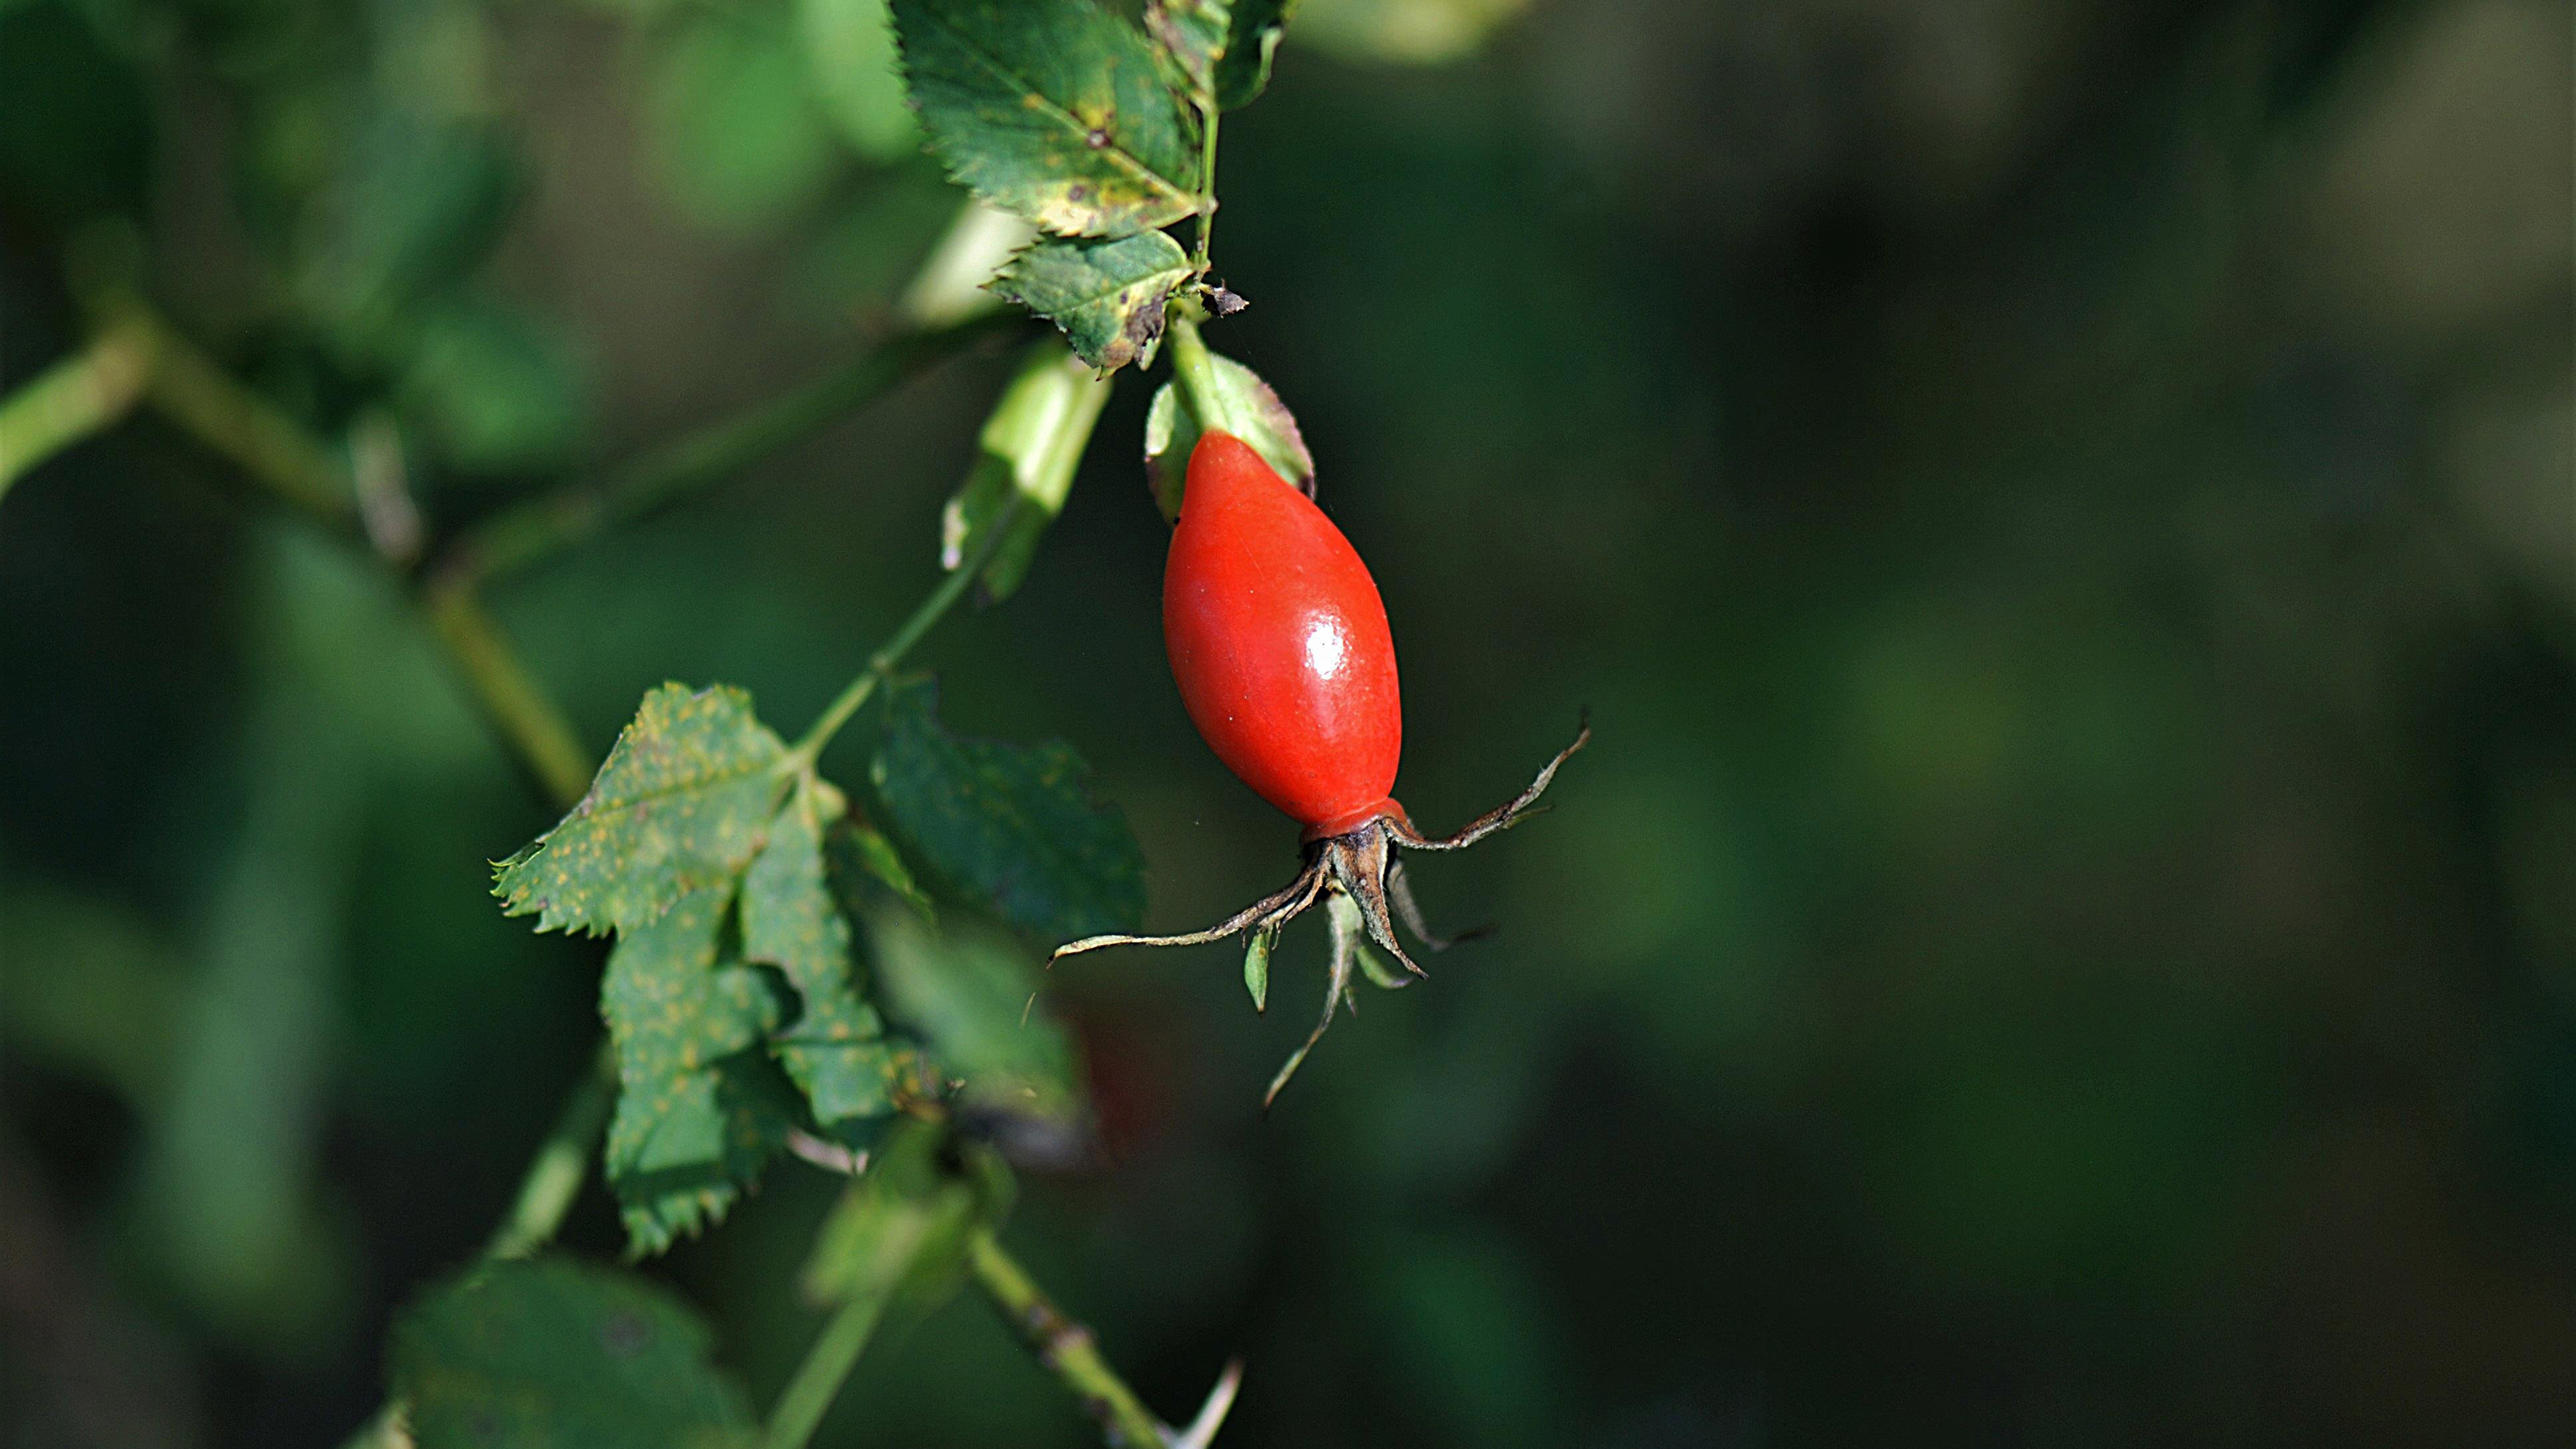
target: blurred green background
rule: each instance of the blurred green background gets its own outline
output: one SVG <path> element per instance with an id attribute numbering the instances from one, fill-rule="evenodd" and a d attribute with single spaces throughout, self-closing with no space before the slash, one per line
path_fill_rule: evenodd
<path id="1" fill-rule="evenodd" d="M 1053 982 L 1086 1044 L 1102 1128 L 1096 1168 L 1028 1178 L 1009 1238 L 1154 1404 L 1179 1415 L 1235 1351 L 1250 1360 L 1235 1445 L 2563 1445 L 2576 1411 L 2576 501 L 2571 474 L 2571 9 L 2566 3 L 2165 0 L 1308 0 L 1266 98 L 1225 125 L 1218 271 L 1255 306 L 1211 332 L 1297 409 L 1330 511 L 1373 564 L 1395 624 L 1410 707 L 1403 799 L 1433 829 L 1504 799 L 1591 708 L 1599 736 L 1528 829 L 1414 873 L 1435 920 L 1500 928 L 1332 1034 L 1266 1121 L 1259 1088 L 1312 1020 L 1321 931 L 1293 933 L 1256 1019 L 1226 951 L 1085 957 Z M 332 1445 L 374 1408 L 387 1316 L 482 1241 L 595 1037 L 596 945 L 532 935 L 489 900 L 487 867 L 549 822 L 382 569 L 268 506 L 168 426 L 139 419 L 23 479 L 0 515 L 0 1432 L 12 1446 Z M 870 4 L 830 0 L 0 0 L 0 384 L 17 384 L 81 343 L 61 250 L 102 214 L 140 223 L 153 290 L 186 330 L 317 429 L 389 445 L 434 528 L 767 397 L 860 349 L 956 207 L 901 113 Z M 938 517 L 1009 357 L 993 347 L 665 516 L 511 581 L 493 603 L 596 749 L 659 680 L 742 683 L 790 730 L 817 711 L 934 578 Z M 1146 386 L 1126 377 L 1024 592 L 925 647 L 960 729 L 1074 744 L 1146 846 L 1156 927 L 1195 927 L 1287 878 L 1295 835 L 1204 751 L 1164 673 L 1156 611 L 1164 533 L 1136 461 Z M 961 1301 L 873 1351 L 823 1431 L 832 1445 L 1082 1445 L 1096 1436 L 979 1302 Z M 654 1268 L 717 1318 L 724 1357 L 766 1403 L 815 1328 L 789 1285 L 833 1184 L 787 1161 L 726 1227 Z M 613 1258 L 618 1228 L 594 1188 L 566 1242 Z"/>

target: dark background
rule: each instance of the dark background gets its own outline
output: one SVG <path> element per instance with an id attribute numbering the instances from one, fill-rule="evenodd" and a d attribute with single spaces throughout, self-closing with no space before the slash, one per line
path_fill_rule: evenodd
<path id="1" fill-rule="evenodd" d="M 1027 1182 L 1008 1238 L 1160 1409 L 1182 1415 L 1232 1352 L 1250 1361 L 1234 1445 L 2559 1445 L 2576 1412 L 2576 488 L 2571 488 L 2571 8 L 2535 0 L 2443 4 L 1577 0 L 1311 0 L 1266 97 L 1225 124 L 1219 272 L 1255 305 L 1210 340 L 1268 375 L 1303 421 L 1327 506 L 1376 569 L 1406 669 L 1406 804 L 1436 830 L 1505 798 L 1592 707 L 1598 737 L 1532 825 L 1414 874 L 1437 920 L 1500 928 L 1332 1033 L 1267 1120 L 1260 1086 L 1312 1020 L 1321 931 L 1291 935 L 1257 1019 L 1226 950 L 1085 957 L 1055 979 L 1092 1063 L 1105 1164 Z M 533 936 L 488 899 L 486 868 L 549 822 L 382 571 L 283 514 L 166 426 L 140 419 L 23 479 L 0 510 L 0 1386 L 11 1445 L 331 1445 L 373 1409 L 387 1316 L 481 1242 L 595 1037 L 595 945 Z M 59 249 L 102 212 L 141 221 L 155 291 L 195 337 L 326 433 L 390 419 L 435 524 L 722 416 L 855 352 L 954 204 L 909 143 L 821 109 L 802 17 L 775 3 L 0 3 L 0 342 L 12 384 L 78 345 Z M 510 583 L 495 607 L 596 748 L 663 678 L 742 683 L 792 733 L 933 581 L 937 519 L 1007 355 L 955 364 L 724 488 Z M 1024 592 L 925 647 L 961 729 L 1074 744 L 1145 844 L 1156 927 L 1195 927 L 1287 878 L 1295 837 L 1195 740 L 1163 668 L 1156 611 L 1164 533 L 1136 463 L 1146 384 L 1126 377 Z M 1089 1425 L 971 1298 L 873 1350 L 823 1432 L 827 1445 L 1084 1444 Z M 654 1267 L 719 1321 L 723 1356 L 767 1403 L 815 1327 L 790 1286 L 831 1182 L 787 1161 L 726 1227 Z M 618 1230 L 594 1187 L 565 1239 L 609 1259 Z"/>

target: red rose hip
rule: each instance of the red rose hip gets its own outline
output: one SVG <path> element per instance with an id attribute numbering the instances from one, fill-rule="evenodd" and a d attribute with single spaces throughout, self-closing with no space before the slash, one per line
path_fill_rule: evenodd
<path id="1" fill-rule="evenodd" d="M 1162 608 L 1170 664 L 1189 714 L 1208 743 L 1238 777 L 1298 823 L 1322 834 L 1344 834 L 1389 809 L 1403 739 L 1398 674 L 1385 610 L 1366 564 L 1320 508 L 1235 436 L 1209 431 L 1191 453 L 1181 511 L 1167 560 Z"/>

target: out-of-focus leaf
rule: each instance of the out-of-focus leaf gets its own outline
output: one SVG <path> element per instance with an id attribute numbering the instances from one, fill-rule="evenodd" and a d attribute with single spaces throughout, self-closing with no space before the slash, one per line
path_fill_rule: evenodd
<path id="1" fill-rule="evenodd" d="M 1301 0 L 1296 9 L 1300 42 L 1354 58 L 1401 64 L 1434 65 L 1457 61 L 1479 48 L 1495 30 L 1527 9 L 1529 0 Z"/>
<path id="2" fill-rule="evenodd" d="M 0 969 L 0 1040 L 12 1053 L 90 1078 L 117 1091 L 138 1111 L 156 1110 L 172 1077 L 172 1054 L 191 984 L 171 949 L 131 912 L 107 899 L 20 883 L 0 895 L 0 942 L 6 942 L 7 969 Z"/>
<path id="3" fill-rule="evenodd" d="M 1110 241 L 1043 241 L 1016 255 L 990 285 L 995 293 L 1057 324 L 1075 353 L 1094 367 L 1109 372 L 1132 361 L 1147 360 L 1163 332 L 1165 302 L 1190 271 L 1189 258 L 1165 232 L 1150 231 Z"/>
<path id="4" fill-rule="evenodd" d="M 622 928 L 602 982 L 602 1007 L 617 1061 L 620 1091 L 605 1151 L 607 1181 L 622 1207 L 632 1253 L 645 1256 L 720 1219 L 795 1125 L 794 1098 L 758 1046 L 782 1019 L 780 1001 L 759 969 L 718 957 L 732 889 L 720 886 L 691 893 L 651 924 Z"/>
<path id="5" fill-rule="evenodd" d="M 846 915 L 855 917 L 865 908 L 860 899 L 866 881 L 884 887 L 927 920 L 935 915 L 934 905 L 903 860 L 893 843 L 881 832 L 868 825 L 845 820 L 827 829 L 825 840 L 826 865 L 832 885 Z"/>
<path id="6" fill-rule="evenodd" d="M 1211 351 L 1210 389 L 1199 391 L 1166 381 L 1151 400 L 1145 430 L 1146 473 L 1158 508 L 1170 522 L 1178 519 L 1185 488 L 1188 462 L 1202 434 L 1212 428 L 1234 434 L 1256 450 L 1283 477 L 1311 495 L 1316 469 L 1294 418 L 1267 383 L 1246 366 Z M 1202 408 L 1217 415 L 1203 419 Z"/>
<path id="7" fill-rule="evenodd" d="M 989 529 L 1007 530 L 982 570 L 981 589 L 988 602 L 1007 598 L 1022 582 L 1044 531 L 1061 511 L 1097 419 L 1112 387 L 1058 345 L 1048 342 L 1032 350 L 1021 371 L 1008 386 L 980 432 L 978 459 L 964 484 L 948 502 L 942 514 L 941 567 L 955 570 L 984 547 Z"/>
<path id="8" fill-rule="evenodd" d="M 0 199 L 59 225 L 110 210 L 136 213 L 142 207 L 154 145 L 149 95 L 131 63 L 111 49 L 78 7 L 59 3 L 27 3 L 0 9 L 0 124 Z"/>
<path id="9" fill-rule="evenodd" d="M 1168 224 L 1195 211 L 1198 159 L 1195 126 L 1177 98 L 1165 87 L 1151 46 L 1140 32 L 1087 0 L 1026 4 L 1005 0 L 893 0 L 892 8 L 912 98 L 933 149 L 956 179 L 995 205 L 1019 212 L 1062 236 L 1121 236 Z"/>
<path id="10" fill-rule="evenodd" d="M 777 965 L 802 1002 L 796 1020 L 773 1035 L 771 1050 L 805 1097 L 818 1127 L 844 1139 L 893 1109 L 899 1058 L 886 1039 L 878 1013 L 860 996 L 852 959 L 852 932 L 828 881 L 824 843 L 826 826 L 845 812 L 844 804 L 832 787 L 810 778 L 799 783 L 770 829 L 768 841 L 744 876 L 740 908 L 743 955 L 750 961 Z"/>
<path id="11" fill-rule="evenodd" d="M 660 171 L 677 202 L 702 221 L 730 228 L 753 229 L 776 220 L 816 196 L 831 171 L 837 146 L 809 90 L 807 65 L 785 24 L 767 13 L 724 11 L 695 15 L 667 38 L 651 83 L 650 110 Z"/>
<path id="12" fill-rule="evenodd" d="M 423 421 L 442 458 L 463 469 L 494 472 L 536 469 L 566 463 L 577 448 L 585 428 L 586 394 L 578 362 L 567 342 L 525 314 L 486 298 L 458 295 L 424 316 L 400 388 L 406 408 Z"/>
<path id="13" fill-rule="evenodd" d="M 897 316 L 910 325 L 923 328 L 948 326 L 999 304 L 986 287 L 1010 258 L 1033 241 L 1038 233 L 1033 223 L 1023 216 L 987 205 L 970 197 L 897 303 Z"/>
<path id="14" fill-rule="evenodd" d="M 1145 905 L 1142 855 L 1118 809 L 1094 803 L 1086 788 L 1087 769 L 1069 747 L 1055 741 L 1035 747 L 955 737 L 938 721 L 936 685 L 915 680 L 892 691 L 884 733 L 870 775 L 889 824 L 914 855 L 946 882 L 1014 926 L 1056 940 L 1135 929 Z"/>
<path id="15" fill-rule="evenodd" d="M 575 929 L 597 934 L 648 924 L 684 894 L 734 880 L 757 851 L 786 784 L 779 770 L 785 746 L 755 717 L 748 694 L 726 686 L 696 691 L 668 682 L 647 695 L 583 799 L 559 824 L 496 868 L 496 890 L 509 914 L 537 913 L 539 929 Z"/>
<path id="16" fill-rule="evenodd" d="M 962 1081 L 961 1099 L 971 1109 L 1042 1123 L 1065 1123 L 1081 1115 L 1072 1046 L 1061 1026 L 1032 1006 L 1042 978 L 1025 952 L 996 934 L 954 928 L 941 932 L 904 912 L 879 912 L 869 922 L 880 994 L 888 1013 L 927 1044 L 940 1070 Z"/>
<path id="17" fill-rule="evenodd" d="M 797 305 L 791 320 L 811 323 L 844 338 L 852 321 L 877 322 L 923 266 L 959 208 L 957 191 L 926 161 L 891 170 L 856 194 L 821 227 L 793 263 Z M 967 284 L 970 288 L 991 277 L 991 263 Z M 993 306 L 991 297 L 975 292 L 978 303 Z"/>
<path id="18" fill-rule="evenodd" d="M 369 352 L 383 344 L 382 332 L 437 289 L 457 280 L 482 262 L 498 239 L 518 196 L 517 166 L 501 138 L 480 125 L 380 109 L 367 117 L 296 229 L 295 291 L 303 306 L 338 330 L 342 345 Z"/>
<path id="19" fill-rule="evenodd" d="M 799 1283 L 804 1296 L 818 1303 L 878 1299 L 909 1313 L 925 1313 L 949 1296 L 960 1278 L 968 1236 L 977 1226 L 995 1221 L 1006 1207 L 1008 1179 L 986 1160 L 984 1172 L 956 1171 L 945 1158 L 956 1144 L 948 1127 L 906 1118 L 876 1148 L 863 1175 L 850 1186 L 821 1227 Z"/>
<path id="20" fill-rule="evenodd" d="M 742 1389 L 711 1362 L 712 1331 L 692 1308 L 663 1289 L 629 1274 L 549 1256 L 481 1265 L 429 1293 L 399 1318 L 392 1333 L 390 1374 L 394 1393 L 407 1402 L 411 1442 L 424 1449 L 734 1449 L 751 1443 L 755 1420 Z"/>
<path id="21" fill-rule="evenodd" d="M 798 0 L 808 73 L 825 113 L 844 140 L 865 157 L 879 163 L 891 163 L 913 153 L 921 143 L 920 128 L 905 100 L 893 31 L 886 0 Z"/>

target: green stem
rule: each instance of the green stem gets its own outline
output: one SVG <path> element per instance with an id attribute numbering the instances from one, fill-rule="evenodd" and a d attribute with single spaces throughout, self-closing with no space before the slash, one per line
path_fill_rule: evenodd
<path id="1" fill-rule="evenodd" d="M 1170 1431 L 1157 1419 L 1100 1354 L 1089 1330 L 1065 1316 L 1001 1247 L 989 1229 L 977 1228 L 968 1241 L 968 1267 L 975 1282 L 1033 1353 L 1104 1425 L 1110 1445 L 1128 1449 L 1157 1449 L 1170 1442 Z"/>
<path id="2" fill-rule="evenodd" d="M 1211 97 L 1201 105 L 1203 132 L 1198 223 L 1193 263 L 1195 274 L 1203 276 L 1209 268 L 1214 218 L 1216 210 L 1215 183 L 1220 110 Z"/>
<path id="3" fill-rule="evenodd" d="M 1248 421 L 1235 417 L 1229 402 L 1230 395 L 1218 375 L 1214 356 L 1204 343 L 1193 310 L 1175 309 L 1168 321 L 1166 345 L 1173 361 L 1175 375 L 1202 427 L 1243 437 L 1248 433 Z"/>
<path id="4" fill-rule="evenodd" d="M 618 1084 L 613 1054 L 604 1042 L 590 1070 L 586 1071 L 562 1107 L 555 1124 L 527 1168 L 511 1210 L 487 1242 L 482 1254 L 489 1260 L 526 1257 L 553 1239 L 587 1176 L 588 1164 L 614 1107 Z"/>
<path id="5" fill-rule="evenodd" d="M 13 483 L 49 457 L 120 420 L 138 400 L 151 375 L 154 339 L 149 329 L 129 322 L 103 329 L 85 350 L 54 365 L 0 402 L 0 497 L 4 497 Z"/>
<path id="6" fill-rule="evenodd" d="M 356 520 L 355 492 L 345 460 L 267 398 L 231 376 L 137 301 L 119 307 L 120 318 L 151 330 L 155 360 L 146 396 L 154 407 L 200 443 L 231 462 L 274 495 L 336 529 L 347 530 Z"/>
<path id="7" fill-rule="evenodd" d="M 584 796 L 596 766 L 566 716 L 533 675 L 467 582 L 443 577 L 421 591 L 421 604 L 432 628 L 457 667 L 474 701 L 556 809 L 569 809 Z"/>
<path id="8" fill-rule="evenodd" d="M 842 1305 L 828 1322 L 774 1406 L 763 1440 L 764 1449 L 805 1449 L 872 1336 L 889 1300 L 885 1293 L 857 1297 Z"/>
<path id="9" fill-rule="evenodd" d="M 843 727 L 901 660 L 958 601 L 1008 539 L 1011 523 L 1023 500 L 1016 492 L 1007 506 L 986 525 L 978 546 L 951 571 L 870 658 L 865 668 L 834 699 L 790 752 L 790 761 L 800 768 L 811 766 L 839 729 Z"/>
<path id="10" fill-rule="evenodd" d="M 882 395 L 985 335 L 1019 325 L 1018 317 L 999 311 L 975 315 L 943 327 L 898 333 L 858 359 L 777 398 L 662 447 L 598 479 L 506 509 L 471 528 L 452 544 L 441 572 L 476 583 L 519 571 L 616 525 L 640 518 L 719 481 Z"/>

